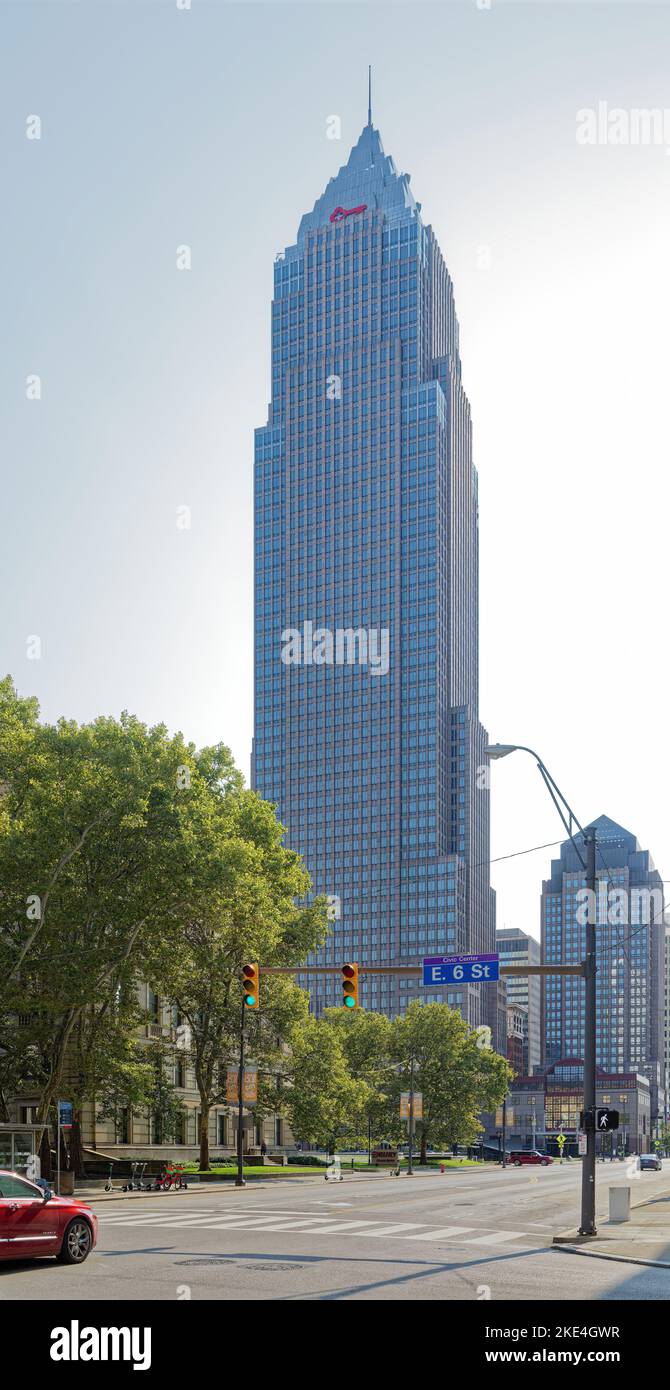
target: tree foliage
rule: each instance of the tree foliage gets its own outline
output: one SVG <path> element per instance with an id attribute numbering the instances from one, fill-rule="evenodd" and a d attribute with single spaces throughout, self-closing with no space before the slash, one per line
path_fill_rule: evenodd
<path id="1" fill-rule="evenodd" d="M 224 744 L 198 751 L 179 734 L 170 736 L 163 724 L 150 729 L 131 715 L 98 718 L 90 724 L 40 722 L 37 703 L 19 698 L 9 677 L 0 683 L 0 1045 L 0 1100 L 26 1084 L 40 1096 L 40 1118 L 46 1122 L 65 1076 L 78 1102 L 120 1092 L 124 1073 L 132 1102 L 152 1104 L 153 1082 L 127 1040 L 135 1037 L 137 984 L 144 979 L 177 999 L 193 1026 L 202 1097 L 217 1094 L 213 1079 L 218 1061 L 231 1055 L 232 1020 L 227 1011 L 236 970 L 247 958 L 294 964 L 322 939 L 326 917 L 323 903 L 297 908 L 294 900 L 309 894 L 309 881 L 298 855 L 285 849 L 273 809 L 247 789 Z M 268 1032 L 284 1027 L 290 1010 L 305 1011 L 297 992 L 268 989 Z"/>

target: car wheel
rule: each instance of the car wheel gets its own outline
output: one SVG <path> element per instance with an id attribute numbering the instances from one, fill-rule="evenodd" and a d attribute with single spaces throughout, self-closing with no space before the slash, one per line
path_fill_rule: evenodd
<path id="1" fill-rule="evenodd" d="M 87 1221 L 81 1218 L 75 1218 L 66 1228 L 58 1258 L 60 1262 L 68 1264 L 79 1264 L 84 1262 L 88 1256 L 92 1247 L 92 1234 L 91 1229 Z"/>
<path id="2" fill-rule="evenodd" d="M 515 1160 L 517 1161 L 514 1161 L 514 1166 L 518 1167 L 522 1166 L 521 1162 L 519 1160 Z"/>
<path id="3" fill-rule="evenodd" d="M 544 1160 L 541 1162 L 541 1166 L 548 1166 L 548 1164 L 546 1160 Z"/>

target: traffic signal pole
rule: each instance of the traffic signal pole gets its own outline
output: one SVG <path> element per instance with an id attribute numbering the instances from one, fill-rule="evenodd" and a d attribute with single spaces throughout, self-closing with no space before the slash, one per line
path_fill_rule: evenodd
<path id="1" fill-rule="evenodd" d="M 410 1068 L 409 1116 L 408 1124 L 409 1134 L 408 1165 L 407 1176 L 414 1176 L 413 1161 L 413 1139 L 414 1117 L 414 1076 L 415 1060 L 412 1054 Z"/>
<path id="2" fill-rule="evenodd" d="M 243 1094 L 244 1072 L 244 1050 L 245 1042 L 244 1029 L 246 1009 L 245 999 L 243 997 L 240 1027 L 240 1036 L 238 1082 L 237 1148 L 237 1175 L 234 1184 L 239 1187 L 247 1185 L 243 1173 Z"/>
<path id="3" fill-rule="evenodd" d="M 596 1234 L 596 1007 L 596 830 L 591 825 L 583 832 L 586 854 L 586 886 L 588 890 L 588 917 L 586 929 L 586 952 L 583 967 L 585 991 L 584 1074 L 584 1116 L 586 1128 L 587 1150 L 582 1162 L 582 1190 L 580 1235 L 591 1236 Z"/>

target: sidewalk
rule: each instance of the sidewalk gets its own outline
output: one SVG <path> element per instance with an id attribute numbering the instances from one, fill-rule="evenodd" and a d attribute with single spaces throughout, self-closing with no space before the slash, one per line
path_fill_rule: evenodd
<path id="1" fill-rule="evenodd" d="M 596 1237 L 582 1237 L 573 1229 L 554 1237 L 554 1246 L 571 1253 L 640 1264 L 649 1264 L 670 1269 L 670 1192 L 665 1191 L 631 1203 L 631 1218 L 629 1222 L 611 1223 L 606 1215 L 598 1216 Z M 627 1184 L 623 1182 L 612 1183 L 613 1186 L 637 1186 L 634 1180 Z"/>
<path id="2" fill-rule="evenodd" d="M 106 1193 L 102 1185 L 94 1186 L 76 1185 L 74 1198 L 86 1201 L 98 1201 L 127 1200 L 149 1197 L 187 1197 L 189 1192 L 205 1193 L 231 1190 L 240 1192 L 254 1189 L 259 1186 L 274 1187 L 290 1182 L 294 1184 L 324 1183 L 326 1170 L 325 1166 L 310 1172 L 292 1173 L 290 1167 L 274 1169 L 272 1176 L 261 1176 L 263 1169 L 259 1167 L 257 1176 L 247 1174 L 244 1188 L 236 1188 L 233 1172 L 230 1177 L 200 1181 L 195 1174 L 187 1174 L 188 1188 L 186 1192 L 136 1191 L 124 1193 L 121 1189 L 121 1179 L 115 1178 L 114 1192 Z M 342 1166 L 343 1182 L 389 1180 L 389 1169 L 382 1167 L 365 1170 L 351 1170 Z M 423 1177 L 430 1176 L 436 1179 L 451 1174 L 472 1173 L 473 1169 L 468 1167 L 446 1169 L 444 1176 L 436 1169 L 423 1169 L 417 1164 L 414 1174 Z M 400 1178 L 408 1176 L 404 1170 Z"/>
<path id="3" fill-rule="evenodd" d="M 73 1200 L 82 1200 L 88 1202 L 130 1200 L 161 1197 L 165 1199 L 188 1199 L 189 1194 L 205 1195 L 210 1192 L 219 1193 L 223 1191 L 246 1192 L 261 1186 L 275 1188 L 288 1182 L 294 1184 L 317 1183 L 322 1186 L 325 1182 L 324 1171 L 313 1174 L 301 1174 L 291 1175 L 285 1171 L 275 1177 L 252 1177 L 247 1179 L 244 1187 L 236 1187 L 233 1177 L 219 1180 L 196 1181 L 195 1177 L 189 1181 L 187 1189 L 166 1192 L 149 1190 L 124 1192 L 118 1186 L 110 1193 L 105 1192 L 103 1187 L 76 1186 Z M 344 1177 L 344 1182 L 388 1177 L 387 1173 L 382 1171 L 369 1173 L 347 1172 Z"/>

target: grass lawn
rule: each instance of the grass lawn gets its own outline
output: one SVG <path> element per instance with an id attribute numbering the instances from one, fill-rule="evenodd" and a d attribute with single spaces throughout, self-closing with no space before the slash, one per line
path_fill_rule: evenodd
<path id="1" fill-rule="evenodd" d="M 326 1164 L 322 1163 L 318 1165 L 279 1165 L 275 1166 L 245 1165 L 242 1172 L 245 1177 L 288 1176 L 303 1175 L 318 1175 L 325 1172 Z M 428 1161 L 427 1167 L 438 1168 L 441 1162 L 447 1168 L 479 1167 L 483 1166 L 474 1161 L 466 1159 L 450 1159 L 443 1160 L 433 1159 Z M 386 1172 L 392 1165 L 375 1164 L 369 1165 L 366 1161 L 354 1159 L 354 1172 Z M 235 1165 L 215 1166 L 209 1171 L 213 1175 L 223 1178 L 234 1178 L 238 1173 Z M 342 1157 L 340 1161 L 343 1172 L 351 1171 L 351 1158 Z M 194 1165 L 186 1168 L 186 1173 L 192 1176 L 200 1175 L 199 1170 Z M 400 1169 L 407 1168 L 408 1158 L 401 1158 Z M 421 1166 L 415 1157 L 414 1168 L 418 1170 Z"/>
<path id="2" fill-rule="evenodd" d="M 279 1165 L 273 1167 L 258 1165 L 243 1165 L 243 1176 L 264 1177 L 268 1175 L 287 1176 L 298 1174 L 310 1174 L 314 1175 L 325 1170 L 325 1165 L 321 1166 Z M 237 1174 L 237 1169 L 235 1165 L 226 1165 L 224 1166 L 213 1166 L 209 1173 L 201 1176 L 215 1175 L 223 1178 L 227 1177 L 234 1178 Z M 185 1171 L 188 1176 L 199 1176 L 201 1171 L 194 1167 L 189 1167 Z"/>
<path id="3" fill-rule="evenodd" d="M 413 1165 L 415 1169 L 420 1167 L 439 1168 L 441 1162 L 446 1168 L 479 1167 L 483 1166 L 475 1161 L 466 1159 L 455 1159 L 451 1158 L 442 1160 L 429 1158 L 426 1165 L 420 1165 L 417 1156 L 413 1157 Z M 381 1170 L 394 1165 L 376 1164 L 370 1165 L 365 1161 L 355 1160 L 355 1170 L 368 1170 L 368 1168 Z M 408 1157 L 402 1157 L 400 1163 L 401 1169 L 408 1166 Z M 350 1168 L 350 1161 L 342 1159 L 342 1168 Z"/>

